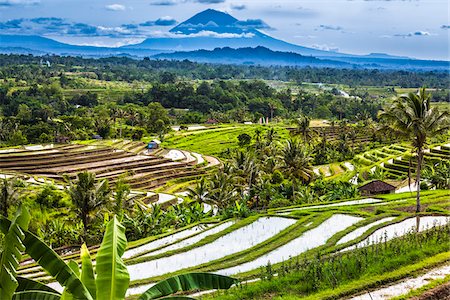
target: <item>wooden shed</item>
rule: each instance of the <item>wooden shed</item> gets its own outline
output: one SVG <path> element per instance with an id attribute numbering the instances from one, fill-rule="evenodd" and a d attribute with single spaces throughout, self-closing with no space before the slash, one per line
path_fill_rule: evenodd
<path id="1" fill-rule="evenodd" d="M 372 181 L 367 183 L 358 188 L 361 194 L 362 195 L 366 196 L 380 194 L 387 194 L 394 193 L 396 188 L 396 187 L 390 184 L 380 180 L 374 180 Z"/>

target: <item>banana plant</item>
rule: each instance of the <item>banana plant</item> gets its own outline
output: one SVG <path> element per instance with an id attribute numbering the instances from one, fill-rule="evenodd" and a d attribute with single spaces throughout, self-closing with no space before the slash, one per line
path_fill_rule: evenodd
<path id="1" fill-rule="evenodd" d="M 165 280 L 159 282 L 150 288 L 139 297 L 138 300 L 167 299 L 194 299 L 194 298 L 183 296 L 169 297 L 177 292 L 182 291 L 202 290 L 221 289 L 229 289 L 233 284 L 238 283 L 236 279 L 226 276 L 209 273 L 188 273 L 171 277 Z"/>
<path id="2" fill-rule="evenodd" d="M 121 258 L 125 250 L 126 246 L 125 228 L 118 222 L 116 216 L 108 223 L 104 238 L 96 257 L 96 267 L 94 272 L 93 264 L 87 246 L 83 244 L 80 252 L 81 264 L 81 273 L 80 277 L 82 282 L 90 292 L 93 298 L 99 300 L 115 300 L 124 299 L 128 288 L 130 278 L 126 267 Z M 237 281 L 233 278 L 220 275 L 205 273 L 189 273 L 172 277 L 157 283 L 139 297 L 140 300 L 161 299 L 180 291 L 187 291 L 201 289 L 227 289 Z M 180 299 L 193 299 L 188 297 L 176 297 Z"/>
<path id="3" fill-rule="evenodd" d="M 0 216 L 0 230 L 7 236 L 10 232 L 15 242 L 8 245 L 12 250 L 5 250 L 2 254 L 0 278 L 0 293 L 5 289 L 5 294 L 0 294 L 0 299 L 9 299 L 20 300 L 24 299 L 51 300 L 119 300 L 125 299 L 130 279 L 127 269 L 122 259 L 127 243 L 125 233 L 125 229 L 115 217 L 108 223 L 102 243 L 96 257 L 96 265 L 95 270 L 87 246 L 83 245 L 80 252 L 81 260 L 81 270 L 76 262 L 71 261 L 67 264 L 48 246 L 34 235 L 26 230 L 29 219 L 28 212 L 23 216 L 25 209 L 19 209 L 18 216 L 11 221 Z M 206 273 L 189 273 L 169 278 L 156 284 L 140 296 L 139 300 L 162 299 L 180 291 L 187 291 L 201 289 L 227 289 L 236 283 L 236 279 L 230 277 Z M 16 269 L 20 260 L 20 254 L 23 249 L 42 267 L 64 287 L 64 292 L 60 294 L 49 287 L 40 283 L 26 278 L 16 277 Z M 193 298 L 177 296 L 171 299 L 191 299 Z"/>
<path id="4" fill-rule="evenodd" d="M 27 231 L 30 216 L 27 210 L 20 206 L 12 221 L 0 215 L 0 230 L 5 236 L 5 248 L 2 254 L 1 263 L 0 287 L 1 289 L 0 299 L 34 299 L 55 300 L 60 299 L 60 294 L 54 290 L 38 282 L 24 278 L 16 277 L 16 269 L 21 258 L 21 253 L 23 250 L 39 264 L 63 286 L 70 290 L 73 295 L 80 299 L 93 300 L 88 291 L 70 267 L 48 246 L 33 234 Z"/>
<path id="5" fill-rule="evenodd" d="M 27 210 L 20 206 L 16 212 L 14 217 L 7 227 L 6 225 L 3 232 L 5 233 L 3 251 L 1 254 L 0 263 L 0 299 L 37 299 L 54 300 L 59 299 L 58 293 L 52 289 L 42 284 L 26 278 L 18 277 L 16 271 L 22 256 L 22 252 L 25 250 L 24 241 L 26 237 L 26 233 L 30 219 L 30 215 Z"/>

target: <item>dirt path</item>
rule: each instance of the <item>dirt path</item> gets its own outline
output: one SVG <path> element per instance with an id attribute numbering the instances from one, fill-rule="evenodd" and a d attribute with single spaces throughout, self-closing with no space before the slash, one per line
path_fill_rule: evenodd
<path id="1" fill-rule="evenodd" d="M 203 158 L 208 162 L 208 166 L 206 167 L 210 167 L 215 166 L 220 164 L 220 162 L 217 158 L 210 156 L 203 155 Z"/>
<path id="2" fill-rule="evenodd" d="M 408 278 L 401 281 L 393 284 L 389 286 L 385 287 L 362 294 L 355 297 L 351 298 L 351 300 L 385 300 L 389 299 L 406 294 L 412 290 L 417 289 L 428 284 L 429 283 L 434 280 L 443 278 L 450 273 L 450 264 L 447 264 L 431 270 L 426 273 L 414 278 Z M 448 299 L 446 298 L 416 298 L 419 299 Z"/>
<path id="3" fill-rule="evenodd" d="M 423 293 L 422 295 L 411 298 L 411 300 L 450 300 L 450 282 L 446 282 L 448 283 L 443 284 Z"/>

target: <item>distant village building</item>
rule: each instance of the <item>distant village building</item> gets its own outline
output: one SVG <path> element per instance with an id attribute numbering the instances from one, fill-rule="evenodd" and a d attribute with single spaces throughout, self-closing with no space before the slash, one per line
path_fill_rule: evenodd
<path id="1" fill-rule="evenodd" d="M 70 138 L 66 136 L 56 136 L 55 139 L 55 143 L 63 144 L 67 144 L 70 143 Z"/>
<path id="2" fill-rule="evenodd" d="M 209 119 L 204 123 L 209 124 L 217 124 L 218 122 L 218 120 L 214 119 L 210 119 L 212 118 Z"/>
<path id="3" fill-rule="evenodd" d="M 94 135 L 93 134 L 92 139 L 98 140 L 102 140 L 103 138 L 99 135 Z"/>
<path id="4" fill-rule="evenodd" d="M 372 181 L 367 183 L 358 188 L 362 196 L 367 196 L 379 194 L 389 194 L 395 192 L 396 187 L 380 180 L 374 180 Z"/>

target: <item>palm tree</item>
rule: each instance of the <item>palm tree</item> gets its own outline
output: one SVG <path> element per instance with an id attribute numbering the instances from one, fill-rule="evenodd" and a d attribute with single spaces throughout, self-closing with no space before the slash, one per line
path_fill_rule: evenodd
<path id="1" fill-rule="evenodd" d="M 121 220 L 123 219 L 124 211 L 128 211 L 132 207 L 134 203 L 128 199 L 130 192 L 130 186 L 126 183 L 125 179 L 121 177 L 122 178 L 119 178 L 115 185 L 114 192 L 114 210 L 120 221 Z"/>
<path id="2" fill-rule="evenodd" d="M 88 172 L 82 172 L 77 175 L 77 181 L 73 182 L 69 181 L 68 193 L 70 196 L 74 204 L 76 213 L 82 222 L 84 231 L 83 238 L 85 242 L 89 228 L 89 223 L 90 215 L 108 203 L 110 199 L 110 191 L 108 181 L 104 180 L 97 183 L 95 180 L 95 174 Z"/>
<path id="3" fill-rule="evenodd" d="M 195 201 L 195 202 L 202 203 L 208 203 L 209 205 L 209 185 L 205 177 L 202 177 L 200 181 L 198 182 L 194 188 L 189 188 L 187 189 L 188 195 L 188 197 Z"/>
<path id="4" fill-rule="evenodd" d="M 232 203 L 237 193 L 237 192 L 232 182 L 232 177 L 224 172 L 220 172 L 215 174 L 212 178 L 210 188 L 210 193 L 209 197 L 211 204 L 216 206 L 220 209 L 227 207 L 231 203 Z"/>
<path id="5" fill-rule="evenodd" d="M 8 217 L 8 210 L 11 204 L 15 203 L 17 200 L 19 195 L 18 184 L 18 179 L 14 178 L 2 178 L 4 179 L 0 179 L 0 211 L 3 216 Z"/>
<path id="6" fill-rule="evenodd" d="M 298 178 L 305 183 L 310 182 L 313 177 L 313 170 L 311 166 L 311 158 L 304 147 L 300 143 L 298 140 L 290 139 L 286 143 L 281 151 L 281 170 L 292 179 L 293 183 L 292 185 L 293 195 L 295 194 L 295 186 Z"/>
<path id="7" fill-rule="evenodd" d="M 266 142 L 266 146 L 270 146 L 272 143 L 277 137 L 277 133 L 274 128 L 270 128 L 266 133 L 266 138 L 265 136 Z"/>
<path id="8" fill-rule="evenodd" d="M 450 189 L 450 176 L 449 178 L 450 170 L 450 162 L 446 161 L 441 161 L 433 165 L 431 165 L 424 169 L 424 175 L 423 177 L 427 179 L 431 186 L 437 189 Z"/>
<path id="9" fill-rule="evenodd" d="M 450 129 L 449 118 L 449 112 L 441 112 L 436 108 L 430 105 L 431 99 L 431 95 L 425 92 L 425 88 L 421 88 L 417 94 L 411 93 L 398 97 L 394 102 L 392 106 L 380 113 L 380 117 L 388 122 L 388 126 L 394 131 L 400 135 L 411 140 L 417 157 L 416 182 L 417 187 L 416 206 L 416 212 L 420 212 L 420 182 L 424 156 L 424 148 L 427 144 L 429 138 Z"/>
<path id="10" fill-rule="evenodd" d="M 297 127 L 294 131 L 294 135 L 300 135 L 303 141 L 309 144 L 313 136 L 312 137 L 312 132 L 310 128 L 310 118 L 306 116 L 301 116 L 301 117 L 295 120 Z"/>

